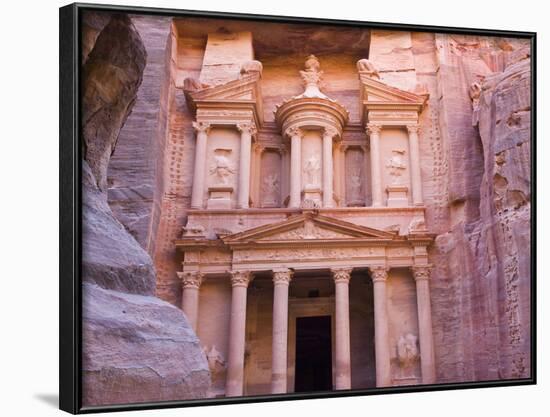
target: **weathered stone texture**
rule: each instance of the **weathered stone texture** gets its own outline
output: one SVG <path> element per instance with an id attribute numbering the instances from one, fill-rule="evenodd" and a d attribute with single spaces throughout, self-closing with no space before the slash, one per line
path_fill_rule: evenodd
<path id="1" fill-rule="evenodd" d="M 169 58 L 171 21 L 169 17 L 149 16 L 132 16 L 132 21 L 143 42 L 147 57 L 143 73 L 143 80 L 138 90 L 135 104 L 118 137 L 116 148 L 109 163 L 108 176 L 108 200 L 115 216 L 149 254 L 154 253 L 154 238 L 158 222 L 159 198 L 163 186 L 157 182 L 157 178 L 161 178 L 157 171 L 162 169 L 157 162 L 162 160 L 166 133 L 167 97 L 170 80 L 170 62 Z"/>
<path id="2" fill-rule="evenodd" d="M 113 16 L 100 34 L 84 66 L 83 117 L 83 144 L 85 148 L 82 172 L 83 214 L 83 347 L 83 405 L 88 406 L 146 401 L 177 400 L 206 397 L 210 384 L 208 365 L 198 341 L 182 311 L 154 297 L 156 280 L 152 259 L 113 214 L 108 204 L 106 188 L 107 169 L 121 129 L 133 107 L 145 65 L 146 53 L 137 31 L 128 17 Z"/>
<path id="3" fill-rule="evenodd" d="M 83 402 L 87 405 L 118 404 L 196 398 L 205 397 L 209 388 L 210 374 L 197 337 L 189 326 L 185 317 L 179 309 L 154 297 L 129 294 L 104 289 L 92 284 L 85 284 L 83 288 L 83 339 L 85 343 L 83 351 Z"/>

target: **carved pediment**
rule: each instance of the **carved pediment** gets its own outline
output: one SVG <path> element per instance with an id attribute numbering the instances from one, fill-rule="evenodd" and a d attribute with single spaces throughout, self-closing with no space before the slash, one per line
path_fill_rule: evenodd
<path id="1" fill-rule="evenodd" d="M 413 122 L 418 119 L 418 114 L 422 109 L 427 99 L 427 95 L 420 95 L 391 86 L 371 77 L 360 74 L 361 88 L 360 93 L 360 97 L 362 108 L 362 121 L 372 121 L 377 119 L 389 121 L 406 121 Z"/>
<path id="2" fill-rule="evenodd" d="M 238 79 L 219 85 L 191 90 L 184 90 L 189 107 L 195 113 L 202 108 L 212 111 L 218 108 L 222 111 L 229 112 L 233 111 L 240 112 L 248 107 L 252 109 L 257 123 L 261 121 L 263 112 L 262 109 L 262 100 L 260 80 L 261 76 L 259 72 L 251 72 L 243 75 Z"/>
<path id="3" fill-rule="evenodd" d="M 331 241 L 335 242 L 365 240 L 392 240 L 399 239 L 397 233 L 378 230 L 329 217 L 307 213 L 293 216 L 284 221 L 258 227 L 224 237 L 223 241 L 230 246 L 248 244 L 256 244 L 263 245 L 271 243 L 277 244 L 306 242 L 311 243 L 315 241 L 326 243 Z"/>

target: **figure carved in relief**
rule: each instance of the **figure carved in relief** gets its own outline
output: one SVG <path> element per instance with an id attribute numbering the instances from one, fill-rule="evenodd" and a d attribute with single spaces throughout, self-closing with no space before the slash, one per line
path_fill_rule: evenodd
<path id="1" fill-rule="evenodd" d="M 380 79 L 379 74 L 376 68 L 372 62 L 367 59 L 362 59 L 357 62 L 357 68 L 359 72 L 364 74 L 371 78 Z"/>
<path id="2" fill-rule="evenodd" d="M 215 175 L 216 185 L 228 185 L 230 177 L 235 173 L 235 171 L 230 161 L 229 156 L 231 149 L 215 149 L 214 162 L 210 170 L 210 174 Z"/>
<path id="3" fill-rule="evenodd" d="M 408 334 L 400 336 L 397 343 L 397 356 L 398 362 L 403 378 L 414 377 L 414 371 L 415 365 L 419 358 L 419 352 L 417 343 L 419 338 L 409 332 Z"/>
<path id="4" fill-rule="evenodd" d="M 271 204 L 277 204 L 277 196 L 279 192 L 279 178 L 277 174 L 270 174 L 264 178 L 263 183 L 263 193 L 264 203 Z"/>
<path id="5" fill-rule="evenodd" d="M 216 349 L 215 345 L 213 345 L 210 350 L 204 348 L 204 352 L 208 363 L 211 374 L 214 380 L 221 373 L 226 369 L 226 362 L 222 354 Z"/>
<path id="6" fill-rule="evenodd" d="M 318 173 L 320 169 L 320 164 L 319 160 L 315 155 L 311 155 L 307 161 L 304 167 L 305 176 L 306 180 L 306 186 L 318 186 Z"/>
<path id="7" fill-rule="evenodd" d="M 392 177 L 392 184 L 395 185 L 400 184 L 400 180 L 404 170 L 406 169 L 406 165 L 403 159 L 403 155 L 405 154 L 405 150 L 395 149 L 391 152 L 393 153 L 391 157 L 387 159 L 386 167 L 389 169 L 390 176 Z"/>

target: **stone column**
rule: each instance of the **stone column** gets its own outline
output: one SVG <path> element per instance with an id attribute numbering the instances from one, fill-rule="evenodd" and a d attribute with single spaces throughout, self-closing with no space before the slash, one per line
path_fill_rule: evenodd
<path id="1" fill-rule="evenodd" d="M 419 124 L 407 125 L 409 140 L 410 163 L 412 194 L 413 205 L 423 205 L 423 197 L 420 164 L 420 157 L 418 136 L 419 130 Z"/>
<path id="2" fill-rule="evenodd" d="M 333 207 L 333 154 L 332 156 L 333 138 L 338 134 L 335 128 L 325 126 L 323 134 L 323 153 L 322 157 L 323 167 L 323 207 Z"/>
<path id="3" fill-rule="evenodd" d="M 420 356 L 421 362 L 422 384 L 434 384 L 436 379 L 435 372 L 435 362 L 433 342 L 432 322 L 429 281 L 431 265 L 419 265 L 411 268 L 416 284 L 419 332 Z"/>
<path id="4" fill-rule="evenodd" d="M 288 269 L 279 269 L 273 271 L 274 294 L 273 309 L 273 324 L 272 347 L 272 368 L 271 393 L 278 394 L 287 392 L 287 355 L 288 333 L 288 296 L 289 286 L 292 276 L 292 271 Z"/>
<path id="5" fill-rule="evenodd" d="M 391 386 L 391 374 L 389 332 L 387 306 L 386 284 L 388 275 L 388 269 L 384 266 L 374 266 L 369 268 L 371 274 L 371 278 L 373 282 L 375 326 L 375 351 L 376 373 L 376 387 Z"/>
<path id="6" fill-rule="evenodd" d="M 238 208 L 249 208 L 250 187 L 251 155 L 252 136 L 255 134 L 255 127 L 250 123 L 244 123 L 236 125 L 241 134 L 239 170 L 239 185 L 237 202 Z"/>
<path id="7" fill-rule="evenodd" d="M 199 304 L 199 289 L 203 279 L 203 274 L 199 271 L 191 271 L 187 272 L 176 272 L 182 283 L 182 309 L 186 316 L 190 325 L 196 333 L 197 327 Z"/>
<path id="8" fill-rule="evenodd" d="M 333 179 L 334 189 L 335 194 L 338 196 L 339 202 L 338 206 L 342 206 L 342 198 L 341 185 L 340 178 L 342 177 L 341 168 L 340 150 L 341 146 L 341 142 L 336 142 L 333 146 L 333 161 L 334 175 Z"/>
<path id="9" fill-rule="evenodd" d="M 203 200 L 204 192 L 206 156 L 207 139 L 211 124 L 203 122 L 193 122 L 193 127 L 196 132 L 195 159 L 194 164 L 194 171 L 191 204 L 191 208 L 198 209 L 203 208 Z"/>
<path id="10" fill-rule="evenodd" d="M 301 174 L 302 170 L 301 161 L 301 139 L 303 134 L 300 128 L 295 127 L 287 130 L 286 134 L 291 137 L 291 163 L 290 169 L 291 173 L 290 184 L 290 195 L 289 208 L 296 208 L 300 207 L 301 199 Z"/>
<path id="11" fill-rule="evenodd" d="M 231 271 L 232 292 L 229 343 L 227 367 L 225 394 L 226 397 L 239 396 L 243 396 L 244 366 L 245 344 L 246 311 L 247 303 L 246 305 L 248 283 L 253 279 L 250 271 Z"/>
<path id="12" fill-rule="evenodd" d="M 367 133 L 369 134 L 370 142 L 371 172 L 371 177 L 372 207 L 378 207 L 382 206 L 382 189 L 381 166 L 380 137 L 381 125 L 372 123 L 368 123 L 367 128 Z"/>
<path id="13" fill-rule="evenodd" d="M 335 359 L 336 363 L 335 388 L 338 390 L 351 388 L 351 364 L 350 341 L 349 301 L 349 284 L 352 268 L 333 268 L 331 271 L 335 284 Z"/>

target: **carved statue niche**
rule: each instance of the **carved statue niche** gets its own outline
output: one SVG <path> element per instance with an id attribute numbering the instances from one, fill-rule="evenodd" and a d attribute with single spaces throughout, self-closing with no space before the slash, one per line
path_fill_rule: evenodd
<path id="1" fill-rule="evenodd" d="M 261 205 L 263 207 L 279 207 L 281 198 L 281 157 L 279 153 L 274 150 L 269 150 L 269 149 L 262 153 L 261 178 L 260 187 Z"/>
<path id="2" fill-rule="evenodd" d="M 217 186 L 231 185 L 231 181 L 230 181 L 235 173 L 235 169 L 230 159 L 230 156 L 232 152 L 232 149 L 225 149 L 219 148 L 214 150 L 213 162 L 210 168 L 209 173 L 213 176 L 214 184 Z"/>
<path id="3" fill-rule="evenodd" d="M 365 206 L 364 179 L 364 174 L 365 170 L 364 163 L 365 159 L 363 151 L 360 147 L 353 146 L 348 148 L 345 155 L 346 179 L 346 206 Z"/>

